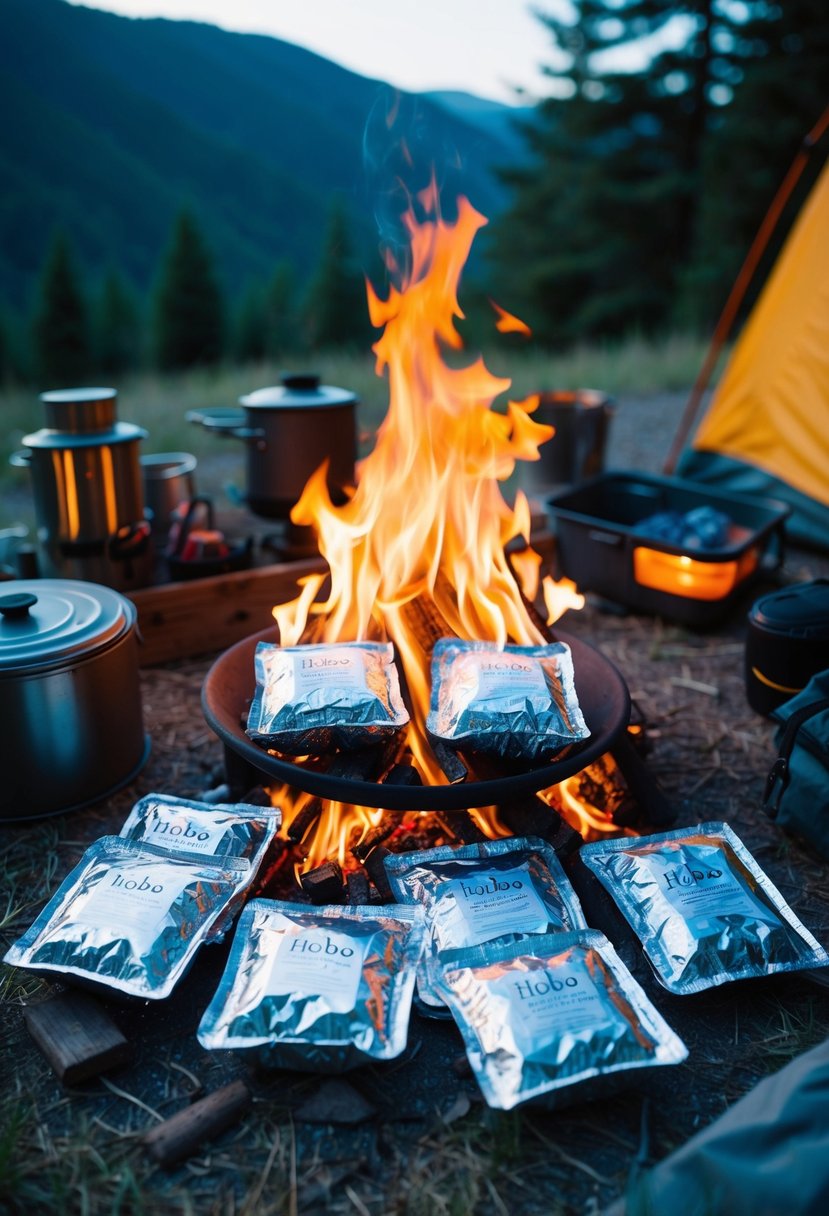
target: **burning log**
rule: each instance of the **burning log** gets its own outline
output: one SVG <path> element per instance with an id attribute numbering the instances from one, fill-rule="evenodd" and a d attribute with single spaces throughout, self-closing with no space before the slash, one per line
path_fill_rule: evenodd
<path id="1" fill-rule="evenodd" d="M 419 786 L 423 784 L 421 774 L 415 769 L 410 761 L 402 761 L 393 765 L 383 780 L 383 784 L 397 786 Z"/>
<path id="2" fill-rule="evenodd" d="M 364 861 L 375 847 L 387 839 L 400 825 L 400 816 L 387 811 L 381 817 L 380 821 L 366 834 L 365 838 L 357 843 L 351 850 L 354 857 L 360 861 Z"/>
<path id="3" fill-rule="evenodd" d="M 334 904 L 343 904 L 345 900 L 345 887 L 342 869 L 337 862 L 327 861 L 301 875 L 300 882 L 303 889 L 315 905 Z"/>
<path id="4" fill-rule="evenodd" d="M 393 894 L 384 866 L 384 858 L 391 854 L 382 844 L 374 847 L 365 860 L 365 868 L 378 892 L 382 902 L 392 902 Z"/>
<path id="5" fill-rule="evenodd" d="M 581 835 L 567 823 L 557 811 L 537 796 L 531 795 L 511 803 L 497 808 L 500 819 L 517 836 L 538 836 L 552 845 L 560 859 L 563 860 L 573 854 L 583 842 Z"/>
<path id="6" fill-rule="evenodd" d="M 371 901 L 371 887 L 367 876 L 361 869 L 348 872 L 346 878 L 348 903 L 353 906 L 368 905 Z"/>
<path id="7" fill-rule="evenodd" d="M 323 810 L 323 801 L 319 798 L 313 798 L 297 812 L 286 832 L 287 838 L 293 844 L 299 844 L 304 837 L 320 818 Z"/>

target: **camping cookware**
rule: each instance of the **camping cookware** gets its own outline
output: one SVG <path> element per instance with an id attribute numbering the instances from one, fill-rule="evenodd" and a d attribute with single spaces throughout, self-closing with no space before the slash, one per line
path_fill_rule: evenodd
<path id="1" fill-rule="evenodd" d="M 103 798 L 135 777 L 149 754 L 149 742 L 143 731 L 135 609 L 132 603 L 110 587 L 72 580 L 20 580 L 1 590 L 0 597 L 0 820 L 33 818 L 78 808 Z"/>
<path id="2" fill-rule="evenodd" d="M 44 574 L 48 576 L 81 578 L 126 590 L 149 584 L 152 572 L 149 525 L 144 517 L 144 496 L 139 461 L 139 443 L 148 433 L 140 427 L 115 420 L 116 390 L 111 388 L 78 388 L 42 393 L 40 399 L 46 409 L 47 427 L 23 438 L 24 449 L 11 455 L 11 464 L 30 469 Z"/>
<path id="3" fill-rule="evenodd" d="M 774 500 L 712 490 L 686 480 L 638 473 L 611 471 L 549 498 L 546 504 L 556 538 L 556 574 L 573 580 L 581 591 L 589 591 L 636 610 L 658 614 L 694 627 L 707 627 L 729 609 L 750 579 L 781 564 L 783 552 L 783 527 L 790 508 Z M 685 520 L 703 515 L 725 523 L 724 535 L 710 545 L 690 545 L 683 538 L 667 536 L 657 524 L 657 517 Z"/>
<path id="4" fill-rule="evenodd" d="M 177 581 L 228 573 L 249 568 L 253 558 L 253 541 L 250 537 L 240 542 L 229 542 L 216 527 L 212 500 L 204 495 L 192 498 L 172 527 L 166 558 L 171 578 Z"/>
<path id="5" fill-rule="evenodd" d="M 239 398 L 239 408 L 204 409 L 188 411 L 187 418 L 217 433 L 244 440 L 246 452 L 246 503 L 252 512 L 268 519 L 286 519 L 310 476 L 325 460 L 329 459 L 328 488 L 335 501 L 342 501 L 344 487 L 353 481 L 356 455 L 356 396 L 348 390 L 320 384 L 316 375 L 295 374 L 283 376 L 281 386 L 262 388 Z"/>
<path id="6" fill-rule="evenodd" d="M 816 673 L 829 668 L 829 579 L 818 580 L 797 584 L 763 596 L 755 602 L 748 615 L 745 655 L 745 672 L 747 699 L 754 711 L 766 715 L 802 690 Z"/>
<path id="7" fill-rule="evenodd" d="M 578 483 L 603 471 L 606 442 L 615 406 L 606 394 L 593 389 L 547 391 L 539 393 L 539 406 L 532 416 L 534 422 L 554 426 L 555 434 L 539 448 L 539 460 L 522 462 L 520 472 L 522 488 L 529 494 L 543 495 L 556 489 Z"/>
<path id="8" fill-rule="evenodd" d="M 140 458 L 146 508 L 149 514 L 152 532 L 159 539 L 166 538 L 172 523 L 173 512 L 183 503 L 188 503 L 195 493 L 194 474 L 197 464 L 196 457 L 189 453 L 181 452 L 162 453 L 142 454 Z"/>

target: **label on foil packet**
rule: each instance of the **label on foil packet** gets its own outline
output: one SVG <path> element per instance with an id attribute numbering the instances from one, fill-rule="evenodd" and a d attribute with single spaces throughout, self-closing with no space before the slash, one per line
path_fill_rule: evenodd
<path id="1" fill-rule="evenodd" d="M 456 749 L 466 748 L 514 759 L 536 761 L 551 757 L 590 736 L 575 693 L 571 650 L 564 642 L 538 646 L 498 645 L 488 642 L 443 638 L 434 645 L 431 671 L 432 689 L 426 729 L 433 737 Z"/>
<path id="2" fill-rule="evenodd" d="M 402 701 L 391 643 L 356 642 L 285 647 L 259 642 L 255 652 L 256 689 L 245 730 L 250 738 L 261 745 L 293 755 L 323 754 L 337 749 L 355 750 L 393 736 L 410 718 Z"/>
<path id="3" fill-rule="evenodd" d="M 208 933 L 211 940 L 220 940 L 235 917 L 254 883 L 260 867 L 281 823 L 281 813 L 278 809 L 245 804 L 210 804 L 152 792 L 138 800 L 133 807 L 119 834 L 121 838 L 135 842 L 147 843 L 170 852 L 184 852 L 212 857 L 241 857 L 249 862 L 247 880 Z"/>
<path id="4" fill-rule="evenodd" d="M 724 823 L 714 822 L 651 836 L 600 841 L 582 847 L 580 856 L 611 894 L 642 943 L 643 949 L 661 984 L 676 994 L 691 993 L 731 981 L 829 964 L 827 952 L 805 928 L 731 828 Z"/>
<path id="5" fill-rule="evenodd" d="M 252 1049 L 262 1065 L 313 1071 L 342 1071 L 371 1060 L 388 1060 L 400 1055 L 406 1045 L 416 966 L 423 947 L 425 926 L 423 909 L 389 904 L 383 907 L 310 906 L 256 898 L 242 912 L 225 972 L 215 995 L 198 1028 L 198 1040 L 208 1049 Z"/>
<path id="6" fill-rule="evenodd" d="M 603 934 L 590 930 L 541 935 L 514 942 L 497 941 L 444 954 L 437 983 L 461 1031 L 472 1070 L 489 1106 L 506 1110 L 531 1099 L 559 1105 L 566 1089 L 568 1099 L 598 1092 L 603 1081 L 625 1071 L 682 1062 L 688 1051 L 650 1002 Z"/>
<path id="7" fill-rule="evenodd" d="M 116 837 L 103 837 L 93 843 L 30 928 L 5 954 L 5 963 L 33 970 L 54 972 L 66 979 L 74 978 L 146 999 L 166 998 L 190 964 L 212 926 L 248 877 L 249 862 L 237 857 L 216 862 L 186 853 L 169 854 L 150 845 L 138 844 Z"/>
<path id="8" fill-rule="evenodd" d="M 388 855 L 383 861 L 395 899 L 405 903 L 421 903 L 425 907 L 428 931 L 426 951 L 418 970 L 417 993 L 425 1004 L 439 1008 L 445 1004 L 436 991 L 436 976 L 444 950 L 473 946 L 497 938 L 520 938 L 532 935 L 587 927 L 580 903 L 552 847 L 540 838 L 512 838 L 454 847 L 446 846 L 422 851 Z"/>

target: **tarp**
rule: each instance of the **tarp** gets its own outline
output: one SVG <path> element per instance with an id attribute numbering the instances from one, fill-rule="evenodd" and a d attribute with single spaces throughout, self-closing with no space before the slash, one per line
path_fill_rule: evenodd
<path id="1" fill-rule="evenodd" d="M 828 162 L 806 201 L 740 337 L 690 448 L 682 454 L 677 472 L 684 477 L 749 494 L 774 497 L 790 504 L 794 510 L 786 528 L 792 538 L 829 550 L 829 166 Z"/>

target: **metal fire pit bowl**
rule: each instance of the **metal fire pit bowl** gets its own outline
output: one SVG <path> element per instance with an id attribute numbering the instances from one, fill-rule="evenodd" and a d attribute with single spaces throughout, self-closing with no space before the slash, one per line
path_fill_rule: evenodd
<path id="1" fill-rule="evenodd" d="M 498 804 L 549 787 L 575 774 L 612 749 L 623 736 L 629 721 L 630 699 L 624 679 L 612 663 L 590 645 L 556 630 L 556 637 L 571 647 L 579 704 L 592 735 L 582 746 L 547 764 L 516 769 L 494 779 L 472 780 L 453 785 L 393 786 L 365 780 L 352 780 L 309 769 L 284 758 L 272 755 L 246 737 L 243 726 L 254 691 L 254 654 L 258 641 L 276 642 L 278 638 L 274 627 L 244 639 L 224 652 L 207 672 L 202 691 L 202 705 L 207 722 L 227 747 L 274 782 L 284 783 L 311 794 L 356 805 L 402 811 L 455 810 Z"/>

